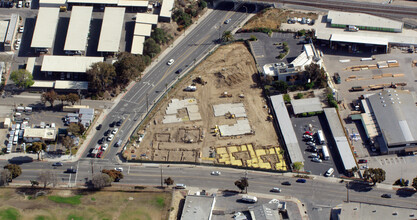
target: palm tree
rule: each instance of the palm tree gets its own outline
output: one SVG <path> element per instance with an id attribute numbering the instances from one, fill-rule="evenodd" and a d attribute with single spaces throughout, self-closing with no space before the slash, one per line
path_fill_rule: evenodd
<path id="1" fill-rule="evenodd" d="M 226 31 L 223 33 L 222 40 L 223 41 L 225 42 L 232 41 L 234 40 L 234 37 L 232 33 L 230 32 L 232 31 Z"/>

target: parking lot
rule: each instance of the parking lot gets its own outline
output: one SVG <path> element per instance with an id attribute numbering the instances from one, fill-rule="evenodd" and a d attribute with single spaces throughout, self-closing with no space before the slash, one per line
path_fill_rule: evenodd
<path id="1" fill-rule="evenodd" d="M 333 176 L 340 176 L 340 173 L 343 173 L 343 167 L 339 166 L 337 161 L 340 161 L 339 156 L 337 151 L 336 153 L 336 147 L 329 144 L 328 140 L 332 140 L 331 133 L 328 127 L 326 118 L 323 113 L 318 116 L 311 116 L 307 117 L 291 118 L 292 123 L 302 152 L 305 160 L 304 165 L 304 170 L 309 171 L 313 174 L 318 175 L 322 175 L 331 167 L 335 169 Z M 325 145 L 327 145 L 330 152 L 330 159 L 324 161 L 322 157 L 322 162 L 314 162 L 311 156 L 313 152 L 309 149 L 312 149 L 306 143 L 303 139 L 303 134 L 307 131 L 312 131 L 315 135 L 318 130 L 322 130 L 324 134 L 325 138 Z M 317 148 L 321 150 L 321 145 L 317 144 Z M 313 136 L 316 138 L 316 135 Z M 336 169 L 337 168 L 342 168 L 340 169 Z"/>

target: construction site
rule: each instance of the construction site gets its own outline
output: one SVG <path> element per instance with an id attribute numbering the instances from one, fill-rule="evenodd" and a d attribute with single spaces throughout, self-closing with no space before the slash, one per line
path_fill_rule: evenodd
<path id="1" fill-rule="evenodd" d="M 279 145 L 278 139 L 267 104 L 258 81 L 258 75 L 254 59 L 244 43 L 235 43 L 220 47 L 171 89 L 167 95 L 157 105 L 152 115 L 135 133 L 135 138 L 124 152 L 124 156 L 130 160 L 205 163 L 278 170 L 287 170 L 287 165 L 283 157 L 284 152 Z"/>

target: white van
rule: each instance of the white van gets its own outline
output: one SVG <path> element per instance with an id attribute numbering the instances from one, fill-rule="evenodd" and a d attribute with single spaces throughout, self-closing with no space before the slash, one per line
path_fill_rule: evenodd
<path id="1" fill-rule="evenodd" d="M 324 144 L 325 142 L 324 135 L 322 130 L 318 130 L 317 133 L 317 137 L 319 145 L 320 144 Z"/>
<path id="2" fill-rule="evenodd" d="M 331 176 L 334 172 L 334 169 L 333 168 L 329 168 L 325 173 L 324 175 L 327 177 Z"/>
<path id="3" fill-rule="evenodd" d="M 13 141 L 13 145 L 17 145 L 18 141 L 18 136 L 14 136 Z"/>
<path id="4" fill-rule="evenodd" d="M 257 197 L 248 195 L 243 195 L 241 199 L 242 201 L 250 203 L 256 203 L 257 201 Z"/>
<path id="5" fill-rule="evenodd" d="M 174 188 L 179 189 L 186 189 L 186 185 L 184 184 L 176 184 L 176 187 Z"/>

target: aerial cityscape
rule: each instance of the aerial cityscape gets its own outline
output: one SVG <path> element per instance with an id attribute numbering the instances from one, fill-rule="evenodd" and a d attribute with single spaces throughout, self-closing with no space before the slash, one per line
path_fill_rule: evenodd
<path id="1" fill-rule="evenodd" d="M 271 220 L 292 219 L 296 220 L 417 219 L 417 98 L 417 3 L 412 0 L 311 0 L 250 1 L 241 0 L 0 0 L 0 166 L 0 220 L 29 219 L 58 219 L 81 220 L 85 219 L 214 220 Z"/>

